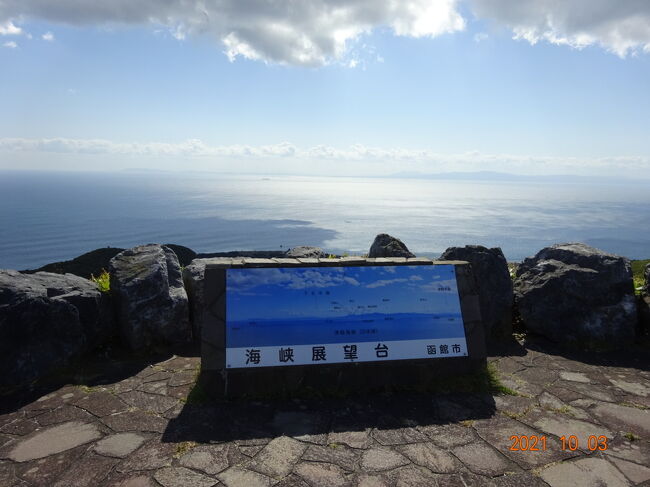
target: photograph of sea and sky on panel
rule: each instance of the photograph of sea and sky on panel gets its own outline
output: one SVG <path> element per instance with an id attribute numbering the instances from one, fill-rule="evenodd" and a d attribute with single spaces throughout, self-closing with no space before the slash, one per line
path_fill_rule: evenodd
<path id="1" fill-rule="evenodd" d="M 227 323 L 226 342 L 227 348 L 285 345 L 289 336 L 293 345 L 358 342 L 379 342 L 465 337 L 453 265 L 436 266 L 412 266 L 230 269 L 227 274 L 227 296 L 226 309 Z"/>

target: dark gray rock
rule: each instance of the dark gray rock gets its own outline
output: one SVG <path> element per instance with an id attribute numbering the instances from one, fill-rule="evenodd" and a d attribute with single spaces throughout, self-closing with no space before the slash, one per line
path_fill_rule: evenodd
<path id="1" fill-rule="evenodd" d="M 288 258 L 326 258 L 327 254 L 319 247 L 307 246 L 300 246 L 289 249 L 285 255 Z"/>
<path id="2" fill-rule="evenodd" d="M 218 262 L 222 258 L 202 258 L 198 259 L 194 259 L 191 264 L 184 268 L 182 273 L 182 277 L 189 300 L 190 310 L 190 316 L 193 339 L 196 341 L 200 340 L 203 320 L 204 303 L 203 296 L 204 276 L 206 265 L 211 262 Z"/>
<path id="3" fill-rule="evenodd" d="M 41 377 L 52 369 L 69 363 L 71 359 L 77 357 L 99 345 L 115 333 L 113 317 L 109 297 L 101 293 L 94 282 L 71 274 L 59 274 L 40 272 L 33 274 L 24 274 L 10 270 L 0 270 L 0 371 L 0 385 L 15 385 Z"/>
<path id="4" fill-rule="evenodd" d="M 68 261 L 57 262 L 49 264 L 35 270 L 20 271 L 24 273 L 47 272 L 61 274 L 73 274 L 88 279 L 92 276 L 99 276 L 103 270 L 108 268 L 109 261 L 116 255 L 125 249 L 108 247 L 93 250 Z"/>
<path id="5" fill-rule="evenodd" d="M 286 257 L 286 251 L 276 251 L 266 250 L 256 251 L 236 250 L 236 251 L 201 253 L 196 254 L 196 259 L 203 259 L 221 257 L 237 258 L 241 257 L 258 258 L 281 258 Z"/>
<path id="6" fill-rule="evenodd" d="M 190 264 L 193 259 L 198 255 L 191 249 L 187 247 L 175 244 L 164 244 L 164 246 L 172 250 L 176 255 L 179 261 L 180 266 L 184 267 Z"/>
<path id="7" fill-rule="evenodd" d="M 189 320 L 188 298 L 184 288 L 178 258 L 170 248 L 155 244 L 148 244 L 123 251 L 110 261 L 109 268 L 111 279 L 111 291 L 116 305 L 117 319 L 123 338 L 132 349 L 146 348 L 156 343 L 169 344 L 185 342 L 191 339 Z"/>
<path id="8" fill-rule="evenodd" d="M 606 344 L 612 346 L 622 346 L 634 340 L 637 317 L 631 267 L 628 259 L 604 252 L 580 243 L 567 243 L 544 248 L 533 257 L 525 259 L 517 269 L 517 277 L 514 285 L 515 299 L 523 321 L 528 329 L 557 342 L 583 344 Z"/>
<path id="9" fill-rule="evenodd" d="M 647 295 L 643 296 L 637 296 L 637 306 L 639 317 L 639 337 L 642 340 L 650 340 L 650 296 Z"/>
<path id="10" fill-rule="evenodd" d="M 416 256 L 410 252 L 404 243 L 400 240 L 387 234 L 380 234 L 376 236 L 374 241 L 370 248 L 368 255 L 369 258 L 386 257 L 402 257 L 411 258 Z"/>
<path id="11" fill-rule="evenodd" d="M 645 265 L 644 275 L 645 283 L 644 290 L 645 294 L 650 296 L 650 263 Z"/>
<path id="12" fill-rule="evenodd" d="M 471 245 L 463 247 L 450 247 L 441 255 L 440 260 L 457 260 L 468 261 L 471 265 L 478 289 L 481 314 L 487 337 L 494 338 L 506 337 L 512 335 L 512 322 L 513 286 L 504 254 L 500 248 L 488 248 L 476 245 Z"/>

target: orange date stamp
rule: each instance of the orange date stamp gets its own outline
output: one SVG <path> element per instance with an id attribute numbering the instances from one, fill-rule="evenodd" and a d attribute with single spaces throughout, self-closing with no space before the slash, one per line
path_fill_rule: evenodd
<path id="1" fill-rule="evenodd" d="M 512 443 L 509 449 L 511 451 L 547 451 L 547 437 L 544 435 L 513 435 L 509 438 Z M 591 451 L 604 451 L 608 449 L 608 438 L 604 435 L 589 435 L 587 438 L 587 449 Z M 578 437 L 574 435 L 564 436 L 560 436 L 560 449 L 563 451 L 574 451 L 581 447 Z"/>

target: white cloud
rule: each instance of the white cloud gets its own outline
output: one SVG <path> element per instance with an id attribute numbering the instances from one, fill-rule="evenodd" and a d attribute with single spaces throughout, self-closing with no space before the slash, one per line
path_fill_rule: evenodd
<path id="1" fill-rule="evenodd" d="M 7 20 L 0 23 L 0 35 L 6 36 L 7 35 L 19 35 L 22 33 L 22 29 L 14 24 L 11 20 Z"/>
<path id="2" fill-rule="evenodd" d="M 264 166 L 270 172 L 291 172 L 305 167 L 305 163 L 309 163 L 315 174 L 336 172 L 342 174 L 358 174 L 370 169 L 379 176 L 401 171 L 426 172 L 473 171 L 498 171 L 528 174 L 556 174 L 571 173 L 588 175 L 610 173 L 617 175 L 624 170 L 650 174 L 650 157 L 630 156 L 590 158 L 586 157 L 536 156 L 516 154 L 487 154 L 476 151 L 444 154 L 428 150 L 367 147 L 359 144 L 344 148 L 321 145 L 309 148 L 302 148 L 288 142 L 262 146 L 244 145 L 209 145 L 196 138 L 177 143 L 151 142 L 116 142 L 99 139 L 39 138 L 0 138 L 0 152 L 36 154 L 40 153 L 59 154 L 126 156 L 130 158 L 154 158 L 160 161 L 171 159 L 202 161 L 201 168 L 207 168 L 211 162 L 228 161 L 260 161 L 255 167 L 258 172 L 264 172 Z"/>
<path id="3" fill-rule="evenodd" d="M 445 292 L 450 292 L 448 291 L 442 291 L 441 288 L 450 288 L 453 292 L 457 292 L 457 283 L 455 279 L 448 280 L 440 280 L 427 283 L 419 286 L 422 291 L 426 293 Z"/>
<path id="4" fill-rule="evenodd" d="M 163 25 L 178 39 L 184 39 L 189 35 L 211 35 L 223 44 L 226 55 L 232 60 L 240 57 L 267 62 L 308 66 L 319 66 L 344 59 L 350 44 L 360 36 L 380 27 L 388 27 L 397 36 L 432 37 L 465 29 L 465 21 L 457 10 L 457 0 L 320 0 L 285 2 L 270 2 L 266 0 L 221 0 L 206 2 L 198 0 L 113 0 L 109 2 L 95 2 L 86 0 L 1 0 L 0 5 L 0 19 L 25 18 L 80 25 L 142 24 Z"/>
<path id="5" fill-rule="evenodd" d="M 330 268 L 326 270 L 304 269 L 296 269 L 286 270 L 274 268 L 265 268 L 261 269 L 248 269 L 244 272 L 229 273 L 229 287 L 237 292 L 248 292 L 260 286 L 272 285 L 294 290 L 299 290 L 317 288 L 328 288 L 347 284 L 355 286 L 361 285 L 354 278 L 346 276 L 343 268 Z"/>
<path id="6" fill-rule="evenodd" d="M 3 43 L 3 47 L 14 49 L 18 47 L 18 45 L 16 42 L 12 41 L 8 41 L 8 42 Z"/>
<path id="7" fill-rule="evenodd" d="M 646 0 L 514 0 L 469 0 L 477 17 L 491 19 L 510 28 L 514 35 L 514 39 L 523 39 L 532 44 L 542 41 L 560 45 L 565 45 L 578 49 L 593 45 L 598 45 L 622 57 L 641 51 L 650 52 L 650 1 Z"/>
<path id="8" fill-rule="evenodd" d="M 384 280 L 378 280 L 368 284 L 364 287 L 372 289 L 380 287 L 382 287 L 394 284 L 408 282 L 409 279 L 403 278 L 394 278 L 396 279 Z"/>
<path id="9" fill-rule="evenodd" d="M 43 40 L 48 41 L 46 42 L 51 42 L 55 40 L 53 33 L 48 31 L 49 32 L 47 32 L 41 36 Z"/>
<path id="10" fill-rule="evenodd" d="M 480 33 L 477 33 L 473 36 L 473 40 L 477 43 L 479 43 L 488 39 L 488 34 L 487 34 L 483 32 L 478 32 Z"/>

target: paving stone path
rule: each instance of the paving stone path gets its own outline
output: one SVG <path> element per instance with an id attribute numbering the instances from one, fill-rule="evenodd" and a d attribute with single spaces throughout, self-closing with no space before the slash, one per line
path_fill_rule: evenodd
<path id="1" fill-rule="evenodd" d="M 640 351 L 634 356 L 593 355 L 578 359 L 530 345 L 491 359 L 503 385 L 517 394 L 408 394 L 365 397 L 271 401 L 206 402 L 188 398 L 200 363 L 197 356 L 174 356 L 146 366 L 111 362 L 112 380 L 100 375 L 82 385 L 57 386 L 6 399 L 0 415 L 0 486 L 186 487 L 239 486 L 477 486 L 485 485 L 528 486 L 650 485 L 650 359 Z M 537 451 L 512 451 L 512 436 L 525 437 L 518 446 L 531 445 L 531 436 L 546 437 L 545 450 L 539 441 Z M 561 437 L 574 435 L 576 443 L 562 444 Z"/>

